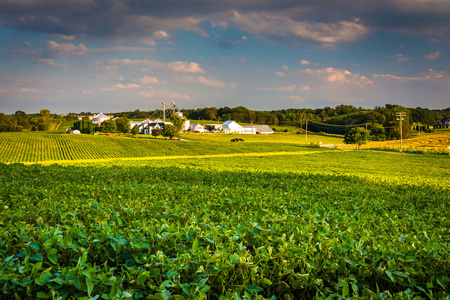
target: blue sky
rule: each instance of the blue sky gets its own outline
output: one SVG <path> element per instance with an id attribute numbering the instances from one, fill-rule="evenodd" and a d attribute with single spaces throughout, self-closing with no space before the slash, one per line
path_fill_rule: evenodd
<path id="1" fill-rule="evenodd" d="M 81 112 L 109 112 L 159 109 L 162 102 L 175 102 L 179 108 L 219 107 L 240 105 L 256 110 L 332 107 L 343 104 L 372 108 L 390 103 L 409 107 L 450 108 L 450 1 L 446 0 L 307 0 L 262 0 L 196 1 L 176 0 L 160 1 L 142 0 L 0 0 L 0 112 L 12 113 L 20 109 L 31 114 L 45 107 L 56 113 Z"/>

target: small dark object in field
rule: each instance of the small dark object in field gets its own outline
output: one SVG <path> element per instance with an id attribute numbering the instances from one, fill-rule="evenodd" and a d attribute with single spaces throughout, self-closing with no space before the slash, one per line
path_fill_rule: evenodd
<path id="1" fill-rule="evenodd" d="M 245 141 L 241 138 L 239 138 L 239 141 Z"/>

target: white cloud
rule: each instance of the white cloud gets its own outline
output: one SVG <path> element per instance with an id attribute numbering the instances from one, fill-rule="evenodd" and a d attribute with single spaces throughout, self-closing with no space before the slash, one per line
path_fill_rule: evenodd
<path id="1" fill-rule="evenodd" d="M 302 97 L 291 95 L 286 95 L 285 97 L 296 101 L 299 102 L 304 102 L 304 99 Z"/>
<path id="2" fill-rule="evenodd" d="M 91 53 L 116 52 L 139 52 L 154 51 L 154 48 L 140 47 L 113 46 L 109 47 L 101 48 L 95 48 L 89 49 L 82 44 L 76 45 L 69 43 L 65 43 L 59 44 L 54 41 L 47 41 L 47 46 L 48 44 L 49 49 L 55 56 L 60 57 L 69 57 L 82 56 L 87 55 Z"/>
<path id="3" fill-rule="evenodd" d="M 117 84 L 113 86 L 113 87 L 121 89 L 139 88 L 141 87 L 137 84 L 133 83 L 129 83 L 125 85 L 121 84 Z"/>
<path id="4" fill-rule="evenodd" d="M 72 41 L 76 38 L 75 37 L 74 35 L 67 35 L 61 34 L 59 35 L 60 37 L 61 38 L 68 41 Z"/>
<path id="5" fill-rule="evenodd" d="M 111 59 L 107 62 L 114 65 L 120 65 L 137 66 L 141 67 L 144 66 L 150 68 L 163 69 L 172 71 L 176 72 L 187 73 L 204 73 L 205 71 L 201 68 L 199 64 L 194 62 L 186 62 L 182 61 L 168 62 L 168 63 L 147 59 L 141 60 L 119 59 Z"/>
<path id="6" fill-rule="evenodd" d="M 150 98 L 160 98 L 165 99 L 163 98 L 178 99 L 190 99 L 190 96 L 184 93 L 185 94 L 178 93 L 173 91 L 165 90 L 167 89 L 156 90 L 151 87 L 148 88 L 148 89 L 139 93 L 139 96 L 143 98 L 149 99 Z"/>
<path id="7" fill-rule="evenodd" d="M 306 91 L 310 90 L 310 87 L 306 85 L 300 86 L 299 87 L 296 85 L 290 85 L 288 86 L 279 87 L 269 88 L 257 88 L 256 91 L 274 91 L 281 92 L 296 91 L 294 90 L 301 91 Z"/>
<path id="8" fill-rule="evenodd" d="M 89 51 L 82 43 L 77 46 L 73 44 L 67 43 L 58 44 L 57 42 L 53 41 L 47 41 L 47 45 L 49 46 L 51 52 L 53 52 L 56 56 L 61 57 L 66 57 L 79 56 L 86 55 Z"/>
<path id="9" fill-rule="evenodd" d="M 65 69 L 69 69 L 70 67 L 70 65 L 66 64 L 67 63 L 61 64 L 56 63 L 51 59 L 40 59 L 36 60 L 40 63 L 45 64 L 52 66 L 53 66 Z"/>
<path id="10" fill-rule="evenodd" d="M 241 57 L 243 58 L 238 58 L 239 62 L 242 62 L 240 63 L 245 64 L 247 61 L 247 57 Z"/>
<path id="11" fill-rule="evenodd" d="M 355 85 L 361 87 L 368 85 L 372 85 L 373 81 L 369 79 L 365 76 L 355 73 L 355 74 L 347 70 L 343 69 L 337 69 L 330 67 L 329 68 L 317 69 L 304 69 L 295 71 L 290 74 L 295 75 L 305 75 L 312 76 L 320 80 L 329 84 L 337 86 L 348 85 Z"/>
<path id="12" fill-rule="evenodd" d="M 306 60 L 302 60 L 299 62 L 303 65 L 310 65 L 310 62 Z"/>
<path id="13" fill-rule="evenodd" d="M 141 77 L 143 78 L 138 79 L 139 82 L 145 85 L 158 84 L 167 84 L 167 82 L 166 81 L 162 81 L 158 79 L 155 77 L 150 77 L 146 75 L 147 76 Z"/>
<path id="14" fill-rule="evenodd" d="M 402 53 L 398 54 L 397 54 L 393 56 L 387 56 L 387 58 L 392 59 L 392 58 L 397 60 L 399 62 L 407 62 L 413 59 L 410 57 L 405 57 L 404 54 L 400 54 Z"/>
<path id="15" fill-rule="evenodd" d="M 200 84 L 214 87 L 221 88 L 229 87 L 233 88 L 237 85 L 234 83 L 228 83 L 213 79 L 204 77 L 202 76 L 194 76 L 196 77 L 190 76 L 186 76 L 182 77 L 178 77 L 177 80 L 183 83 L 189 83 L 191 82 Z"/>
<path id="16" fill-rule="evenodd" d="M 398 76 L 390 74 L 373 74 L 373 78 L 376 79 L 388 80 L 392 80 L 403 83 L 412 82 L 426 81 L 431 82 L 443 82 L 446 84 L 450 84 L 450 79 L 446 74 L 446 72 L 438 72 L 434 71 L 430 68 L 428 71 L 421 76 L 412 77 L 402 76 Z"/>
<path id="17" fill-rule="evenodd" d="M 162 31 L 157 31 L 153 33 L 153 37 L 156 39 L 169 39 L 170 37 L 166 32 Z"/>
<path id="18" fill-rule="evenodd" d="M 218 21 L 215 25 L 219 24 L 223 27 L 236 27 L 246 31 L 257 35 L 288 38 L 296 37 L 310 40 L 321 43 L 330 44 L 348 42 L 353 42 L 364 36 L 370 31 L 356 19 L 349 21 L 342 21 L 335 23 L 323 23 L 315 22 L 297 21 L 282 13 L 254 12 L 246 14 L 242 14 L 236 11 L 232 11 L 218 16 Z"/>
<path id="19" fill-rule="evenodd" d="M 143 37 L 139 39 L 139 42 L 145 45 L 152 46 L 156 46 L 156 42 L 150 37 Z"/>
<path id="20" fill-rule="evenodd" d="M 424 55 L 424 58 L 427 60 L 434 60 L 442 57 L 442 51 L 436 51 L 438 52 L 434 52 L 429 54 Z"/>

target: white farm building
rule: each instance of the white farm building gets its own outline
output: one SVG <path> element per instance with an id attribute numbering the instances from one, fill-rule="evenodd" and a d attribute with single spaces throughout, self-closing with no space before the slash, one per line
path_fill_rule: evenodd
<path id="1" fill-rule="evenodd" d="M 92 122 L 95 124 L 100 125 L 103 121 L 111 119 L 110 118 L 110 117 L 102 113 L 100 113 L 92 117 Z"/>

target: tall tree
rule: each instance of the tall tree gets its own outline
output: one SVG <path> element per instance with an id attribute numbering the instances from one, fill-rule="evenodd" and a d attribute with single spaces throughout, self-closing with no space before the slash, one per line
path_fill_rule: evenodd
<path id="1" fill-rule="evenodd" d="M 129 131 L 130 129 L 130 122 L 128 118 L 124 117 L 119 117 L 116 121 L 117 130 L 123 133 L 125 133 Z"/>
<path id="2" fill-rule="evenodd" d="M 369 131 L 362 127 L 356 127 L 351 129 L 346 133 L 346 134 L 344 138 L 344 143 L 347 144 L 356 144 L 358 145 L 358 149 L 360 149 L 361 145 L 366 144 L 368 141 L 370 137 L 370 131 Z"/>

